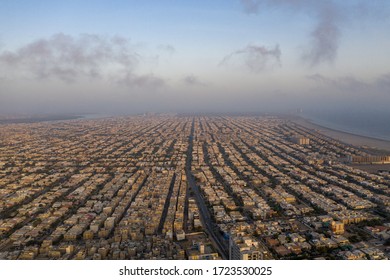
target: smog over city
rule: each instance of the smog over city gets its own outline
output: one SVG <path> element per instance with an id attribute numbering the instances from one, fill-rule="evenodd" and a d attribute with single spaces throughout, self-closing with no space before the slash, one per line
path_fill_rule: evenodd
<path id="1" fill-rule="evenodd" d="M 5 260 L 340 260 L 389 260 L 390 254 L 390 2 L 383 0 L 244 0 L 180 1 L 176 0 L 18 1 L 5 0 L 0 5 L 0 264 Z M 270 275 L 278 268 L 259 266 L 239 273 Z M 133 268 L 129 262 L 118 271 L 120 276 L 144 272 L 144 268 Z M 216 275 L 240 275 L 215 267 L 202 271 Z M 175 267 L 172 272 L 189 275 L 182 266 Z M 163 264 L 155 273 L 164 273 Z M 193 266 L 192 275 L 200 271 Z"/>
<path id="2" fill-rule="evenodd" d="M 49 1 L 4 2 L 2 9 L 0 43 L 1 112 L 8 113 L 88 113 L 130 114 L 148 111 L 165 112 L 230 112 L 289 111 L 301 108 L 311 111 L 385 111 L 389 102 L 390 73 L 389 64 L 389 4 L 385 1 L 314 1 L 310 0 L 284 1 L 220 1 L 185 2 L 179 1 L 93 1 L 53 3 Z"/>

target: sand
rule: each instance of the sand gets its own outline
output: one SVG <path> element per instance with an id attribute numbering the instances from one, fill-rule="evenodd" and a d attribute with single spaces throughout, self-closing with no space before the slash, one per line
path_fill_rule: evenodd
<path id="1" fill-rule="evenodd" d="M 360 147 L 367 147 L 371 148 L 375 150 L 384 150 L 390 154 L 390 141 L 383 140 L 364 136 L 337 130 L 329 128 L 313 123 L 306 119 L 300 118 L 292 118 L 291 120 L 296 123 L 300 125 L 304 126 L 310 129 L 313 129 L 320 133 L 348 144 L 354 145 Z"/>

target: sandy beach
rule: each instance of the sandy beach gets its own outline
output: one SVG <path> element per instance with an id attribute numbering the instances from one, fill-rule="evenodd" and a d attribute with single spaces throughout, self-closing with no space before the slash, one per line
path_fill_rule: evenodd
<path id="1" fill-rule="evenodd" d="M 317 131 L 320 133 L 332 138 L 339 140 L 345 143 L 361 147 L 363 146 L 371 148 L 375 150 L 384 150 L 390 153 L 390 141 L 383 140 L 364 136 L 359 135 L 337 130 L 325 127 L 314 123 L 309 120 L 302 118 L 291 118 L 289 119 L 298 124 Z"/>

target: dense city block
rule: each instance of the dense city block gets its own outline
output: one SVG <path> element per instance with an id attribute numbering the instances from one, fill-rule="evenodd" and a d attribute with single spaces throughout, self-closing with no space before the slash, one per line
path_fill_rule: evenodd
<path id="1" fill-rule="evenodd" d="M 0 125 L 0 259 L 248 259 L 388 259 L 390 255 L 390 172 L 366 172 L 350 164 L 374 157 L 368 151 L 333 139 L 288 119 L 271 116 L 190 116 L 152 115 L 142 116 L 5 124 Z"/>

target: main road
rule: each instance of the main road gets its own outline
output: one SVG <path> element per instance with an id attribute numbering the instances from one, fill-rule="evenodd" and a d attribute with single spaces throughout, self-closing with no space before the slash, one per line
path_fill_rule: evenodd
<path id="1" fill-rule="evenodd" d="M 201 193 L 198 185 L 197 185 L 191 172 L 191 167 L 193 146 L 194 124 L 194 118 L 192 121 L 191 132 L 189 138 L 189 144 L 187 152 L 186 165 L 186 174 L 189 187 L 195 195 L 195 199 L 199 210 L 200 219 L 205 230 L 212 242 L 223 259 L 229 259 L 229 253 L 228 246 L 218 231 L 218 227 L 213 221 L 210 215 L 208 207 L 206 205 Z"/>

